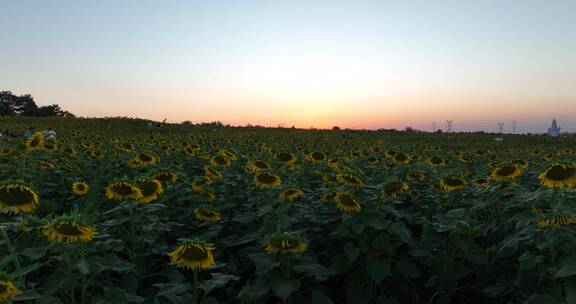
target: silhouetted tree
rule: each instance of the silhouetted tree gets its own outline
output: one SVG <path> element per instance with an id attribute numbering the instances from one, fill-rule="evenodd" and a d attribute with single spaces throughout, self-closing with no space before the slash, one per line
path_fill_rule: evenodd
<path id="1" fill-rule="evenodd" d="M 7 116 L 38 116 L 42 117 L 53 116 L 60 116 L 73 117 L 74 115 L 67 111 L 63 111 L 58 104 L 38 107 L 32 96 L 28 94 L 19 96 L 14 95 L 11 91 L 0 91 L 0 115 Z"/>

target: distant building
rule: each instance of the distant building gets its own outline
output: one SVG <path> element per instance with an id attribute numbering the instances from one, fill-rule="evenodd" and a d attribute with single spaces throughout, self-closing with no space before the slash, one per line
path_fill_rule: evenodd
<path id="1" fill-rule="evenodd" d="M 561 127 L 560 129 L 557 125 L 556 119 L 553 119 L 552 123 L 550 128 L 548 128 L 548 136 L 554 136 L 552 137 L 558 136 L 560 135 Z"/>

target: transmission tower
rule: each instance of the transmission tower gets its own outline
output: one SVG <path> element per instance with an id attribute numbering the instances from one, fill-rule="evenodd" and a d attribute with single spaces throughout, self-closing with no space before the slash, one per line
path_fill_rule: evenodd
<path id="1" fill-rule="evenodd" d="M 434 133 L 436 132 L 436 122 L 433 122 L 432 124 L 432 128 Z"/>
<path id="2" fill-rule="evenodd" d="M 517 121 L 513 120 L 515 121 L 512 121 L 512 133 L 514 134 L 516 133 Z"/>
<path id="3" fill-rule="evenodd" d="M 452 132 L 452 126 L 453 120 L 447 120 L 446 123 L 447 121 L 448 128 L 447 132 L 450 133 Z"/>
<path id="4" fill-rule="evenodd" d="M 504 123 L 502 122 L 498 122 L 500 123 L 496 123 L 498 124 L 499 134 L 502 134 L 503 130 Z"/>

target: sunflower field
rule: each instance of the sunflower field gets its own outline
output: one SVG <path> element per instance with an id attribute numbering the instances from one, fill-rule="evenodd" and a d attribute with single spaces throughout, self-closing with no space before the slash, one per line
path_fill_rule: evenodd
<path id="1" fill-rule="evenodd" d="M 0 303 L 314 303 L 576 303 L 576 137 L 549 138 L 541 135 L 497 135 L 504 140 L 495 142 L 493 134 L 437 134 L 410 132 L 234 128 L 211 125 L 167 125 L 161 128 L 148 127 L 146 121 L 132 119 L 0 118 L 0 129 L 20 131 L 32 126 L 41 131 L 53 127 L 58 133 L 56 138 L 45 138 L 40 131 L 27 137 L 0 137 Z"/>

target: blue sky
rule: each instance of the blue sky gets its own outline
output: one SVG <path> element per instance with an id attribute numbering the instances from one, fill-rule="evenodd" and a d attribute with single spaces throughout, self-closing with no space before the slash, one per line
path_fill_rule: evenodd
<path id="1" fill-rule="evenodd" d="M 455 120 L 455 126 L 465 129 L 495 129 L 498 121 L 519 120 L 519 128 L 538 131 L 554 117 L 568 128 L 576 126 L 576 1 L 25 1 L 0 1 L 0 39 L 0 89 L 32 94 L 40 104 L 58 103 L 65 109 L 82 116 L 122 115 L 174 121 L 221 121 L 236 124 L 287 125 L 325 127 L 333 126 L 368 128 L 413 126 L 421 129 L 431 128 L 432 121 Z"/>

